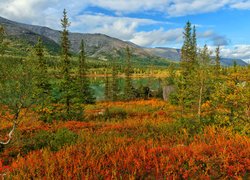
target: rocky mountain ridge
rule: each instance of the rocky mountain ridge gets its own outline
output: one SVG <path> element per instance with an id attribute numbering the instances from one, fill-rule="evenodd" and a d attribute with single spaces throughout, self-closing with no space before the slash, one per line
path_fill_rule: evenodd
<path id="1" fill-rule="evenodd" d="M 133 55 L 142 59 L 147 59 L 148 62 L 151 59 L 163 59 L 175 61 L 180 61 L 180 49 L 156 47 L 158 48 L 144 48 L 130 42 L 128 42 L 102 34 L 76 33 L 69 33 L 69 37 L 71 44 L 71 49 L 73 53 L 78 53 L 81 40 L 83 39 L 85 43 L 85 48 L 88 56 L 101 59 L 103 60 L 107 60 L 109 56 L 120 56 L 124 53 L 127 46 L 130 48 Z M 14 39 L 19 39 L 23 40 L 32 45 L 36 43 L 38 37 L 41 37 L 46 47 L 51 51 L 58 53 L 60 52 L 60 31 L 51 29 L 51 28 L 41 26 L 31 25 L 20 23 L 13 21 L 0 17 L 0 25 L 3 25 L 5 27 L 7 35 Z M 222 59 L 222 65 L 232 65 L 235 59 Z M 246 65 L 248 64 L 241 60 L 236 60 L 239 65 Z"/>

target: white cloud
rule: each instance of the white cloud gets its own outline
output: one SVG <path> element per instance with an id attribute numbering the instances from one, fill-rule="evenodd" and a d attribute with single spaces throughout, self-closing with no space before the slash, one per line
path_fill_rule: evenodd
<path id="1" fill-rule="evenodd" d="M 242 1 L 236 2 L 231 5 L 231 8 L 240 9 L 250 9 L 250 1 L 248 0 L 246 1 Z"/>
<path id="2" fill-rule="evenodd" d="M 121 17 L 109 16 L 102 14 L 85 14 L 76 17 L 74 22 L 72 22 L 72 27 L 76 30 L 82 32 L 97 33 L 101 33 L 105 34 L 125 40 L 127 40 L 131 39 L 139 26 L 158 24 L 162 24 L 163 22 L 156 21 L 148 19 L 131 18 L 125 17 Z"/>
<path id="3" fill-rule="evenodd" d="M 69 11 L 68 10 L 69 17 L 73 17 L 83 9 L 86 7 L 85 2 L 89 0 L 78 1 L 72 0 L 0 0 L 0 16 L 13 20 L 25 23 L 29 23 L 30 24 L 47 26 L 49 27 L 58 29 L 60 26 L 60 20 L 64 8 L 68 9 Z"/>
<path id="4" fill-rule="evenodd" d="M 224 36 L 220 35 L 212 30 L 207 30 L 203 32 L 198 32 L 197 34 L 197 38 L 200 39 L 205 39 L 207 44 L 208 43 L 210 42 L 215 46 L 219 46 L 217 45 L 222 46 L 229 45 L 230 41 L 226 36 Z"/>
<path id="5" fill-rule="evenodd" d="M 37 20 L 42 19 L 42 15 L 45 10 L 46 12 L 47 7 L 50 2 L 52 6 L 59 1 L 57 0 L 6 0 L 0 2 L 0 14 L 5 17 L 12 19 L 24 21 L 24 22 L 28 21 L 28 22 Z"/>
<path id="6" fill-rule="evenodd" d="M 182 33 L 183 29 L 181 28 L 173 29 L 165 31 L 163 28 L 160 28 L 160 29 L 147 32 L 139 32 L 134 34 L 134 36 L 130 41 L 141 46 L 164 46 L 169 43 L 173 43 L 173 42 L 177 43 L 182 41 Z"/>
<path id="7" fill-rule="evenodd" d="M 244 59 L 250 59 L 250 45 L 236 45 L 231 49 L 224 47 L 222 48 L 221 53 L 224 57 L 230 57 Z"/>
<path id="8" fill-rule="evenodd" d="M 183 28 L 179 28 L 166 30 L 162 28 L 155 29 L 150 31 L 138 31 L 138 28 L 142 26 L 158 25 L 169 24 L 168 22 L 154 21 L 155 20 L 124 17 L 108 16 L 104 14 L 94 14 L 89 13 L 89 14 L 80 15 L 75 17 L 71 25 L 75 30 L 79 32 L 96 33 L 101 33 L 124 40 L 129 41 L 141 46 L 155 46 L 178 45 L 182 43 L 183 37 Z M 218 45 L 223 45 L 227 44 L 227 39 L 224 37 L 217 34 L 211 30 L 206 30 L 208 31 L 198 33 L 197 37 L 200 38 L 206 39 L 213 42 L 213 44 Z"/>
<path id="9" fill-rule="evenodd" d="M 221 57 L 228 58 L 232 58 L 245 60 L 247 63 L 250 58 L 250 45 L 241 44 L 239 45 L 235 45 L 231 47 L 223 46 L 220 47 L 220 51 Z M 213 53 L 214 56 L 215 54 L 215 50 L 216 46 L 209 46 L 209 48 Z"/>
<path id="10" fill-rule="evenodd" d="M 203 13 L 215 11 L 223 8 L 246 9 L 250 9 L 250 0 L 155 0 L 157 1 L 149 0 L 83 0 L 79 1 L 73 0 L 0 0 L 0 15 L 11 19 L 29 23 L 39 24 L 56 27 L 55 23 L 61 16 L 63 10 L 65 7 L 68 11 L 70 16 L 74 17 L 83 11 L 87 7 L 98 7 L 106 9 L 113 11 L 117 14 L 122 16 L 124 14 L 143 12 L 158 12 L 163 13 L 169 16 L 184 16 L 186 15 Z"/>
<path id="11" fill-rule="evenodd" d="M 196 14 L 208 12 L 211 12 L 223 7 L 229 0 L 219 0 L 221 1 L 215 0 L 173 0 L 173 4 L 172 4 L 167 8 L 167 12 L 169 16 L 180 16 Z"/>

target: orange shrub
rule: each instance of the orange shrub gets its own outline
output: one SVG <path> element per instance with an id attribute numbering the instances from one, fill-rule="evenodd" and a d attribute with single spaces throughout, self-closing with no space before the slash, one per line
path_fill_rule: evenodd
<path id="1" fill-rule="evenodd" d="M 155 144 L 152 140 L 147 140 L 135 141 L 132 139 L 128 139 L 129 144 L 123 143 L 127 138 L 117 138 L 112 142 L 106 142 L 113 146 L 108 148 L 114 151 L 105 150 L 108 146 L 105 144 L 99 144 L 95 146 L 94 142 L 87 142 L 65 148 L 55 153 L 45 150 L 38 151 L 30 153 L 27 157 L 19 157 L 11 166 L 13 170 L 10 176 L 14 178 L 28 179 L 31 178 L 44 178 L 49 179 L 53 178 L 66 179 L 80 179 L 78 178 L 97 179 L 103 178 L 105 179 L 122 178 L 126 179 L 133 178 L 144 179 L 142 178 L 171 179 L 197 179 L 221 178 L 225 179 L 238 178 L 245 176 L 250 172 L 250 139 L 239 135 L 234 135 L 223 129 L 206 128 L 204 135 L 196 136 L 192 143 L 186 146 L 182 144 L 175 146 L 165 143 L 160 145 Z"/>

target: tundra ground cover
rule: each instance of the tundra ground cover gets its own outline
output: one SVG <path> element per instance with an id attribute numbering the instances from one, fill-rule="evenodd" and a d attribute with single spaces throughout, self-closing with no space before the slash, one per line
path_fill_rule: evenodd
<path id="1" fill-rule="evenodd" d="M 228 179 L 241 178 L 249 179 L 250 155 L 250 141 L 249 137 L 236 133 L 230 128 L 222 128 L 210 125 L 206 126 L 195 134 L 190 132 L 185 126 L 180 126 L 173 117 L 176 115 L 177 107 L 160 100 L 154 99 L 149 100 L 142 100 L 127 102 L 100 102 L 95 105 L 89 105 L 85 107 L 86 121 L 82 122 L 76 121 L 55 121 L 50 124 L 37 120 L 34 112 L 27 113 L 19 127 L 11 144 L 1 149 L 1 158 L 0 171 L 3 176 L 8 179 L 28 179 L 32 178 L 45 179 L 51 179 L 55 178 L 64 179 L 145 179 L 197 179 L 224 178 Z M 8 129 L 7 123 L 1 130 Z"/>

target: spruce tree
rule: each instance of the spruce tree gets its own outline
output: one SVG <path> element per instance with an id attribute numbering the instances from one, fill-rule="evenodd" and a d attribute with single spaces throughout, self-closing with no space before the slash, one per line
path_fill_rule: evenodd
<path id="1" fill-rule="evenodd" d="M 190 106 L 192 103 L 192 97 L 193 92 L 191 92 L 192 86 L 192 78 L 193 80 L 195 75 L 194 68 L 194 61 L 195 57 L 194 48 L 196 51 L 196 33 L 194 28 L 193 33 L 192 35 L 192 26 L 190 22 L 188 21 L 184 29 L 183 36 L 184 40 L 183 45 L 181 51 L 181 74 L 179 78 L 180 78 L 177 82 L 177 91 L 180 91 L 179 96 L 181 96 L 182 97 L 177 99 L 181 100 L 179 104 L 182 104 L 182 113 L 184 113 L 185 108 Z"/>
<path id="2" fill-rule="evenodd" d="M 36 55 L 38 60 L 38 64 L 39 78 L 38 84 L 37 84 L 40 89 L 41 89 L 42 93 L 47 94 L 49 93 L 49 86 L 48 71 L 48 66 L 45 58 L 44 57 L 44 49 L 41 38 L 39 38 L 37 43 L 34 47 Z"/>
<path id="3" fill-rule="evenodd" d="M 79 74 L 78 78 L 80 94 L 80 101 L 83 103 L 87 104 L 91 104 L 95 103 L 95 98 L 93 92 L 93 91 L 90 87 L 89 78 L 88 80 L 87 73 L 87 69 L 86 58 L 85 51 L 84 42 L 82 39 L 80 46 L 79 63 Z"/>
<path id="4" fill-rule="evenodd" d="M 37 65 L 37 75 L 36 82 L 37 90 L 36 95 L 38 100 L 38 104 L 42 106 L 41 107 L 40 111 L 42 115 L 42 119 L 46 121 L 48 120 L 48 116 L 46 116 L 46 108 L 48 108 L 50 101 L 50 92 L 51 86 L 49 82 L 48 69 L 46 60 L 44 57 L 44 49 L 41 38 L 39 38 L 37 43 L 34 47 L 35 53 L 38 61 Z"/>
<path id="5" fill-rule="evenodd" d="M 104 92 L 105 100 L 108 101 L 111 99 L 111 88 L 110 85 L 111 87 L 109 77 L 106 71 L 105 76 L 105 88 Z"/>
<path id="6" fill-rule="evenodd" d="M 179 76 L 178 76 L 175 84 L 176 86 L 176 92 L 173 96 L 173 102 L 177 102 L 181 107 L 181 115 L 183 118 L 183 115 L 187 112 L 192 109 L 192 110 L 196 109 L 194 107 L 197 101 L 197 96 L 199 87 L 197 84 L 198 79 L 198 75 L 197 70 L 198 70 L 197 51 L 197 47 L 196 32 L 195 25 L 192 30 L 192 26 L 190 22 L 187 22 L 186 26 L 185 26 L 183 34 L 184 42 L 181 51 L 181 70 Z"/>
<path id="7" fill-rule="evenodd" d="M 117 66 L 115 62 L 115 60 L 116 59 L 112 58 L 112 101 L 117 101 L 118 99 L 119 88 L 118 81 L 118 71 Z"/>
<path id="8" fill-rule="evenodd" d="M 184 75 L 186 76 L 190 70 L 194 69 L 197 61 L 197 47 L 196 34 L 196 30 L 195 25 L 192 30 L 192 26 L 190 22 L 188 21 L 184 29 L 183 35 L 184 41 L 183 45 L 181 49 L 181 64 Z"/>
<path id="9" fill-rule="evenodd" d="M 126 50 L 127 57 L 126 59 L 125 76 L 125 88 L 124 90 L 125 100 L 130 100 L 134 98 L 134 94 L 133 90 L 134 90 L 132 83 L 131 74 L 131 53 L 129 48 L 127 45 Z"/>
<path id="10" fill-rule="evenodd" d="M 194 41 L 192 36 L 192 30 L 191 23 L 188 21 L 186 24 L 185 28 L 184 29 L 183 35 L 184 41 L 183 45 L 181 49 L 181 61 L 184 62 L 190 62 L 192 58 L 192 54 L 193 48 L 192 50 L 192 45 Z"/>
<path id="11" fill-rule="evenodd" d="M 63 105 L 60 114 L 60 118 L 65 119 L 63 120 L 70 119 L 81 119 L 82 111 L 82 110 L 78 102 L 75 102 L 76 92 L 77 92 L 74 85 L 75 80 L 70 76 L 71 67 L 70 58 L 70 48 L 69 33 L 68 28 L 70 25 L 70 23 L 68 19 L 66 10 L 64 9 L 63 13 L 63 17 L 61 20 L 62 29 L 61 36 L 61 46 L 62 50 L 61 54 L 62 66 L 62 71 L 61 90 L 61 102 Z"/>
<path id="12" fill-rule="evenodd" d="M 193 26 L 192 39 L 192 46 L 191 44 L 192 49 L 192 53 L 191 60 L 193 64 L 194 62 L 194 65 L 197 61 L 197 45 L 196 32 L 196 28 L 197 27 Z"/>
<path id="13" fill-rule="evenodd" d="M 70 47 L 68 27 L 70 26 L 69 20 L 68 19 L 66 10 L 64 8 L 63 15 L 63 19 L 61 19 L 62 30 L 61 37 L 62 58 L 62 65 L 63 81 L 64 99 L 65 97 L 66 112 L 69 117 L 70 105 L 70 93 L 69 95 L 71 81 L 70 78 L 70 64 L 69 55 L 70 57 L 69 51 Z"/>

